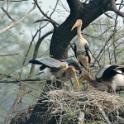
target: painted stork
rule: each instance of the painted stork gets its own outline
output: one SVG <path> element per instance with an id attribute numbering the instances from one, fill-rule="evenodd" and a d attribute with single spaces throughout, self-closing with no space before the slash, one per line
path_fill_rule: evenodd
<path id="1" fill-rule="evenodd" d="M 124 67 L 117 65 L 106 65 L 106 66 L 99 70 L 97 74 L 96 75 L 96 81 L 99 82 L 107 82 L 108 88 L 111 88 L 107 90 L 111 91 L 110 90 L 114 93 L 116 93 L 117 87 L 119 86 L 121 86 L 119 87 L 124 86 Z"/>
<path id="2" fill-rule="evenodd" d="M 88 42 L 82 35 L 81 30 L 82 24 L 82 20 L 81 19 L 77 19 L 71 30 L 75 30 L 73 29 L 77 28 L 77 36 L 78 40 L 79 41 L 75 42 L 75 46 L 74 49 L 75 55 L 77 58 L 80 64 L 84 66 L 87 71 L 89 72 L 90 65 L 91 61 L 91 55 Z"/>
<path id="3" fill-rule="evenodd" d="M 47 57 L 38 59 L 32 60 L 30 60 L 29 63 L 36 64 L 40 65 L 40 70 L 42 71 L 44 79 L 48 80 L 55 81 L 58 79 L 59 80 L 70 80 L 71 78 L 72 77 L 73 77 L 75 82 L 76 82 L 75 87 L 79 89 L 80 85 L 77 75 L 77 71 L 79 73 L 81 73 L 81 70 L 80 65 L 76 60 L 72 59 L 68 59 L 64 61 L 60 61 L 53 58 Z"/>

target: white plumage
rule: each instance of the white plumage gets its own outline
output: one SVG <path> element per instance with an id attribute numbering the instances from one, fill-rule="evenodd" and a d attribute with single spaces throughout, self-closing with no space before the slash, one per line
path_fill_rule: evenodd
<path id="1" fill-rule="evenodd" d="M 108 88 L 111 88 L 111 91 L 115 93 L 117 89 L 117 87 L 119 87 L 124 86 L 124 67 L 117 65 L 106 65 L 106 66 L 99 70 L 99 71 L 96 75 L 96 81 L 99 82 L 107 82 Z"/>
<path id="2" fill-rule="evenodd" d="M 116 92 L 117 87 L 120 86 L 124 86 L 124 75 L 120 74 L 117 74 L 113 77 L 111 86 L 114 92 Z"/>
<path id="3" fill-rule="evenodd" d="M 40 74 L 40 78 L 44 80 L 51 80 L 53 83 L 56 79 L 55 75 L 52 74 L 50 70 L 50 68 L 46 68 L 40 73 L 38 74 Z"/>

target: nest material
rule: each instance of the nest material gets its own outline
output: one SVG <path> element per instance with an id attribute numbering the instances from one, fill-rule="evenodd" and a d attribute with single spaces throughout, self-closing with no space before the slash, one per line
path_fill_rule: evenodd
<path id="1" fill-rule="evenodd" d="M 113 95 L 106 92 L 102 92 L 97 90 L 91 89 L 93 90 L 83 92 L 79 92 L 69 91 L 59 90 L 51 91 L 48 93 L 49 99 L 52 104 L 51 111 L 52 114 L 65 113 L 64 116 L 67 118 L 71 118 L 72 116 L 72 119 L 78 118 L 80 112 L 83 112 L 84 114 L 84 120 L 87 121 L 91 119 L 91 120 L 95 120 L 102 121 L 108 123 L 110 123 L 110 121 L 109 117 L 111 113 L 116 112 L 122 108 L 124 104 L 124 100 L 118 96 L 117 95 Z"/>
<path id="2" fill-rule="evenodd" d="M 124 102 L 123 98 L 119 97 L 120 96 L 110 94 L 106 92 L 99 91 L 94 89 L 89 89 L 89 91 L 81 91 L 77 92 L 72 90 L 68 91 L 63 89 L 64 90 L 53 90 L 41 95 L 41 97 L 38 103 L 36 108 L 40 108 L 38 110 L 39 112 L 34 113 L 33 108 L 33 107 L 22 113 L 17 114 L 13 119 L 12 118 L 11 124 L 25 124 L 30 123 L 26 120 L 31 120 L 33 116 L 34 123 L 33 121 L 32 124 L 43 124 L 54 123 L 52 122 L 54 119 L 58 121 L 56 122 L 55 120 L 54 124 L 86 124 L 84 123 L 93 124 L 115 124 L 124 123 Z M 41 110 L 45 110 L 46 111 L 41 111 Z M 43 121 L 45 120 L 46 122 Z"/>

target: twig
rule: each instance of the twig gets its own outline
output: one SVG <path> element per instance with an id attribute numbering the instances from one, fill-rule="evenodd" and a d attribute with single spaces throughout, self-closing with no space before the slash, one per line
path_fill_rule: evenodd
<path id="1" fill-rule="evenodd" d="M 111 0 L 111 3 L 110 10 L 114 11 L 116 14 L 122 17 L 124 17 L 124 13 L 117 9 L 116 5 L 115 0 Z M 124 1 L 120 2 L 123 3 L 123 2 Z M 120 5 L 121 7 L 121 4 Z"/>
<path id="2" fill-rule="evenodd" d="M 15 56 L 20 54 L 18 53 L 12 53 L 8 54 L 0 54 L 0 57 L 5 57 L 8 56 L 6 57 L 11 56 Z"/>
<path id="3" fill-rule="evenodd" d="M 107 116 L 102 108 L 102 106 L 98 104 L 97 105 L 97 106 L 99 110 L 99 111 L 102 115 L 107 123 L 108 124 L 112 124 Z"/>
<path id="4" fill-rule="evenodd" d="M 32 8 L 21 18 L 13 22 L 6 27 L 0 30 L 0 34 L 6 32 L 7 31 L 13 27 L 21 22 L 28 16 L 29 16 L 30 13 L 34 10 L 35 6 L 32 7 L 34 8 Z"/>
<path id="5" fill-rule="evenodd" d="M 15 21 L 6 10 L 2 7 L 1 9 L 2 9 L 4 13 L 5 11 L 5 13 L 8 17 L 10 20 Z"/>
<path id="6" fill-rule="evenodd" d="M 44 81 L 40 79 L 25 79 L 23 80 L 10 80 L 12 81 L 6 80 L 0 80 L 0 83 L 9 83 L 16 84 L 14 83 L 24 82 L 22 81 L 27 82 L 40 81 Z"/>
<path id="7" fill-rule="evenodd" d="M 37 0 L 34 0 L 35 3 L 39 10 L 42 14 L 45 18 L 46 17 L 50 22 L 51 20 L 52 25 L 53 23 L 56 28 L 56 25 L 60 25 L 48 16 L 46 16 L 48 15 L 44 13 L 43 10 L 42 10 L 37 2 Z"/>
<path id="8" fill-rule="evenodd" d="M 106 13 L 104 13 L 108 18 L 113 19 L 114 19 L 114 18 Z"/>
<path id="9" fill-rule="evenodd" d="M 48 32 L 40 38 L 38 40 L 35 46 L 35 49 L 33 55 L 33 59 L 36 59 L 40 45 L 43 40 L 48 36 L 54 32 L 52 31 L 50 31 Z M 32 64 L 31 67 L 28 78 L 31 77 L 32 74 L 35 66 Z"/>
<path id="10" fill-rule="evenodd" d="M 99 53 L 96 58 L 97 58 L 98 61 L 100 61 L 102 56 L 103 52 L 105 49 L 107 45 L 112 38 L 114 34 L 114 31 L 109 37 L 107 41 L 106 41 L 104 45 L 101 49 Z M 95 65 L 96 61 L 97 60 L 94 60 L 93 65 Z M 98 58 L 99 58 L 99 59 L 98 60 Z"/>

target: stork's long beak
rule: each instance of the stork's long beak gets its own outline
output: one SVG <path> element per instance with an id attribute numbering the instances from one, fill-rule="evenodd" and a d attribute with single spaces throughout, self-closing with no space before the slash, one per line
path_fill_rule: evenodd
<path id="1" fill-rule="evenodd" d="M 78 25 L 78 21 L 77 20 L 73 26 L 72 25 L 71 31 L 73 31 L 77 26 L 78 28 L 79 23 Z"/>
<path id="2" fill-rule="evenodd" d="M 77 19 L 73 26 L 72 25 L 71 31 L 72 31 L 76 28 L 80 26 L 82 26 L 82 20 L 81 19 Z"/>

